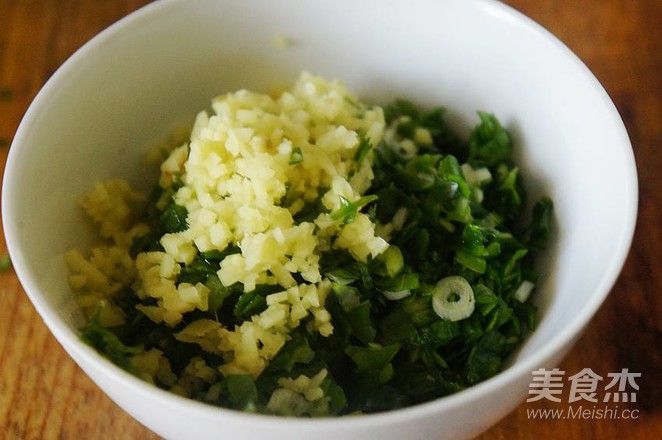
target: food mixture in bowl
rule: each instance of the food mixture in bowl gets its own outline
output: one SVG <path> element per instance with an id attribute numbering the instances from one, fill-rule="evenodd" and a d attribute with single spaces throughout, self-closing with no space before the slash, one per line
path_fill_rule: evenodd
<path id="1" fill-rule="evenodd" d="M 525 205 L 522 178 L 512 158 L 512 138 L 493 115 L 479 112 L 480 122 L 464 141 L 445 124 L 443 108 L 423 112 L 403 99 L 382 108 L 362 103 L 338 81 L 331 81 L 303 72 L 291 89 L 271 95 L 242 90 L 213 99 L 211 113 L 199 112 L 186 140 L 160 149 L 160 178 L 153 193 L 141 196 L 120 178 L 97 183 L 80 205 L 99 228 L 100 242 L 90 250 L 73 250 L 66 255 L 72 287 L 86 318 L 81 337 L 119 366 L 164 389 L 219 406 L 253 412 L 293 416 L 323 416 L 378 412 L 416 404 L 461 390 L 496 374 L 536 323 L 535 307 L 528 301 L 536 283 L 534 255 L 545 247 L 550 231 L 552 204 L 548 199 Z"/>

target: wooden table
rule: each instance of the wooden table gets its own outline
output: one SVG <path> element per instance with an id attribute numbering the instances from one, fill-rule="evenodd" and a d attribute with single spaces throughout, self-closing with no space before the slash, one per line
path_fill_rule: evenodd
<path id="1" fill-rule="evenodd" d="M 550 416 L 534 418 L 531 411 L 538 409 L 590 408 L 589 402 L 557 403 L 546 400 L 524 403 L 479 439 L 618 439 L 662 439 L 662 244 L 662 196 L 660 175 L 662 168 L 662 0 L 508 0 L 510 4 L 542 24 L 574 50 L 592 70 L 615 101 L 630 134 L 638 164 L 640 188 L 639 219 L 632 249 L 621 276 L 608 299 L 577 344 L 559 367 L 569 376 L 587 367 L 604 378 L 625 368 L 640 373 L 636 403 L 609 403 L 606 408 L 618 412 L 619 420 L 606 411 L 602 417 L 590 416 L 559 420 Z M 130 417 L 107 398 L 67 356 L 43 324 L 25 295 L 12 269 L 0 274 L 0 439 L 151 439 L 157 437 Z M 31 100 L 49 76 L 76 49 L 108 25 L 146 3 L 146 0 L 0 0 L 0 160 L 4 163 L 10 143 L 20 120 Z M 0 240 L 0 255 L 6 253 L 4 241 Z"/>

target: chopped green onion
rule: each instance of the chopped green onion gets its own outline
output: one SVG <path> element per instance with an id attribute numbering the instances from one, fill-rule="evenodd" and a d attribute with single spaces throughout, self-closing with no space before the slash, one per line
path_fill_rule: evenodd
<path id="1" fill-rule="evenodd" d="M 223 285 L 217 275 L 214 273 L 209 275 L 204 285 L 209 289 L 208 304 L 208 311 L 214 312 L 218 311 L 222 306 L 225 299 L 231 295 L 232 291 L 228 288 Z"/>
<path id="2" fill-rule="evenodd" d="M 342 220 L 344 225 L 350 223 L 356 218 L 360 209 L 364 206 L 378 199 L 378 195 L 370 195 L 361 197 L 354 202 L 350 202 L 348 199 L 341 195 L 340 197 L 339 195 L 341 207 L 337 210 L 332 212 L 330 216 L 332 220 Z"/>
<path id="3" fill-rule="evenodd" d="M 257 401 L 258 395 L 253 378 L 248 375 L 238 374 L 236 375 L 228 375 L 223 379 L 223 383 L 227 389 L 227 397 L 232 408 L 242 410 L 246 410 L 254 406 L 256 401 Z"/>
<path id="4" fill-rule="evenodd" d="M 411 294 L 411 290 L 403 290 L 399 291 L 382 291 L 382 293 L 387 300 L 394 301 L 400 300 L 404 298 L 405 298 Z"/>
<path id="5" fill-rule="evenodd" d="M 441 218 L 439 221 L 440 225 L 449 232 L 451 232 L 451 233 L 455 231 L 455 227 L 453 223 L 444 218 Z"/>
<path id="6" fill-rule="evenodd" d="M 404 272 L 395 277 L 379 280 L 377 285 L 381 291 L 398 292 L 408 290 L 418 289 L 420 285 L 418 273 L 408 272 Z"/>
<path id="7" fill-rule="evenodd" d="M 494 115 L 484 112 L 478 112 L 481 123 L 472 131 L 469 142 L 469 163 L 473 166 L 493 166 L 510 160 L 513 148 L 511 139 L 509 133 L 502 127 L 500 123 Z"/>
<path id="8" fill-rule="evenodd" d="M 343 268 L 337 268 L 330 270 L 325 274 L 329 279 L 335 283 L 342 285 L 348 285 L 356 281 L 360 278 L 360 274 L 356 273 L 355 271 L 351 271 Z"/>
<path id="9" fill-rule="evenodd" d="M 138 374 L 138 370 L 132 365 L 130 358 L 131 356 L 140 352 L 140 348 L 133 346 L 128 346 L 122 342 L 118 336 L 111 330 L 102 326 L 98 321 L 99 312 L 81 329 L 81 339 L 101 352 L 109 359 L 117 365 L 134 374 Z"/>
<path id="10" fill-rule="evenodd" d="M 332 291 L 335 295 L 342 308 L 347 312 L 360 304 L 361 300 L 360 296 L 360 292 L 358 288 L 352 286 L 348 286 L 338 283 L 332 283 Z"/>
<path id="11" fill-rule="evenodd" d="M 484 184 L 488 183 L 492 181 L 492 175 L 490 171 L 487 167 L 473 168 L 469 163 L 465 163 L 461 165 L 462 172 L 467 183 L 471 186 L 480 186 Z"/>
<path id="12" fill-rule="evenodd" d="M 475 170 L 475 174 L 476 182 L 480 184 L 489 183 L 492 179 L 492 177 L 491 173 L 488 168 L 484 167 Z"/>
<path id="13" fill-rule="evenodd" d="M 394 214 L 392 218 L 391 222 L 395 231 L 400 231 L 403 227 L 407 219 L 408 214 L 408 210 L 404 207 L 400 207 Z"/>
<path id="14" fill-rule="evenodd" d="M 352 333 L 358 340 L 365 344 L 367 344 L 374 340 L 376 334 L 376 330 L 371 319 L 371 305 L 370 301 L 363 301 L 346 312 L 346 318 Z"/>
<path id="15" fill-rule="evenodd" d="M 303 160 L 303 154 L 301 148 L 297 147 L 295 147 L 292 151 L 290 156 L 289 165 L 294 165 L 302 162 Z"/>
<path id="16" fill-rule="evenodd" d="M 366 347 L 351 345 L 347 346 L 344 351 L 355 363 L 359 371 L 368 371 L 381 370 L 390 362 L 400 349 L 400 344 L 393 344 L 385 346 L 381 346 L 377 344 L 370 344 Z"/>
<path id="17" fill-rule="evenodd" d="M 467 318 L 472 315 L 475 307 L 475 301 L 473 289 L 467 280 L 460 276 L 449 276 L 439 281 L 435 287 L 432 299 L 432 305 L 436 314 L 443 319 L 450 321 L 456 321 Z"/>
<path id="18" fill-rule="evenodd" d="M 265 309 L 267 305 L 265 297 L 259 294 L 257 290 L 246 292 L 244 292 L 239 298 L 233 309 L 234 316 L 238 318 L 246 318 L 252 315 L 260 312 Z"/>
<path id="19" fill-rule="evenodd" d="M 372 147 L 372 145 L 369 138 L 365 137 L 361 137 L 359 146 L 356 152 L 355 157 L 356 166 L 360 165 L 361 163 L 368 154 Z"/>
<path id="20" fill-rule="evenodd" d="M 398 247 L 394 245 L 390 245 L 380 256 L 384 263 L 385 275 L 390 278 L 397 276 L 403 270 L 404 264 L 404 259 L 403 255 L 401 251 Z"/>
<path id="21" fill-rule="evenodd" d="M 515 299 L 522 303 L 526 302 L 535 285 L 533 282 L 527 280 L 523 280 L 513 295 Z"/>

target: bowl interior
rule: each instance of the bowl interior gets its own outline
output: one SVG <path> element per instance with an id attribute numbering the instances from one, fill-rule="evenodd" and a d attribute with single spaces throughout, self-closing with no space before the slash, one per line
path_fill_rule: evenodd
<path id="1" fill-rule="evenodd" d="M 634 223 L 637 188 L 631 149 L 623 125 L 609 98 L 590 72 L 561 44 L 523 16 L 496 2 L 401 0 L 385 3 L 378 0 L 319 2 L 301 0 L 224 2 L 210 0 L 188 1 L 160 1 L 117 23 L 78 51 L 47 83 L 25 116 L 11 148 L 3 190 L 3 218 L 9 249 L 21 282 L 48 325 L 69 352 L 83 349 L 75 334 L 76 310 L 72 305 L 62 254 L 72 248 L 84 248 L 92 242 L 91 229 L 77 207 L 77 199 L 101 179 L 119 175 L 145 191 L 151 186 L 152 175 L 144 170 L 143 151 L 178 124 L 191 122 L 196 112 L 207 107 L 213 96 L 240 88 L 263 90 L 292 82 L 301 70 L 340 79 L 366 102 L 385 103 L 396 97 L 406 97 L 423 106 L 445 105 L 452 124 L 465 130 L 477 121 L 476 110 L 492 111 L 514 134 L 519 162 L 530 184 L 531 199 L 545 193 L 555 201 L 557 232 L 554 246 L 545 256 L 538 298 L 544 320 L 513 361 L 530 369 L 569 342 L 597 309 L 617 276 L 630 243 Z"/>

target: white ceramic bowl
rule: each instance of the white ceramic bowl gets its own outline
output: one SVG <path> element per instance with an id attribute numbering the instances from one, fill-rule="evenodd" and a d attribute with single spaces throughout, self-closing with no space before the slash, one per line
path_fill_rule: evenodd
<path id="1" fill-rule="evenodd" d="M 152 430 L 170 439 L 352 439 L 409 440 L 471 437 L 488 428 L 525 399 L 532 371 L 558 363 L 604 300 L 619 273 L 630 245 L 636 217 L 637 191 L 635 164 L 626 131 L 612 102 L 588 69 L 561 43 L 526 17 L 495 1 L 483 0 L 338 0 L 322 2 L 303 0 L 268 1 L 168 0 L 155 2 L 109 27 L 73 55 L 47 82 L 25 115 L 12 144 L 5 174 L 2 202 L 5 233 L 13 263 L 24 288 L 51 331 L 80 366 L 114 401 Z M 395 97 L 407 97 L 421 105 L 447 105 L 453 124 L 464 128 L 476 122 L 475 110 L 493 111 L 514 134 L 520 162 L 535 194 L 546 193 L 555 200 L 558 235 L 543 264 L 544 274 L 537 299 L 542 311 L 542 322 L 503 373 L 466 391 L 411 408 L 376 415 L 318 420 L 287 419 L 238 413 L 183 399 L 143 383 L 107 361 L 78 339 L 76 317 L 62 256 L 69 248 L 85 248 L 92 237 L 75 201 L 97 180 L 118 175 L 145 189 L 150 181 L 141 171 L 143 149 L 166 134 L 176 123 L 189 120 L 217 94 L 241 88 L 265 89 L 276 84 L 289 84 L 303 68 L 329 78 L 340 78 L 366 101 L 384 103 Z M 285 38 L 293 44 L 280 48 L 274 41 Z"/>

